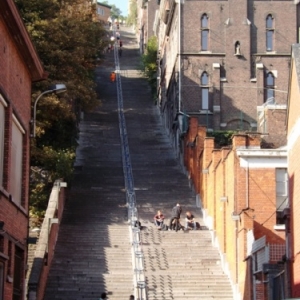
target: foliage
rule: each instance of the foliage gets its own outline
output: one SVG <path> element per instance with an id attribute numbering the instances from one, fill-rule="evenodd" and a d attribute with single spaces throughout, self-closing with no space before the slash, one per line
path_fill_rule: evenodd
<path id="1" fill-rule="evenodd" d="M 145 52 L 146 53 L 142 55 L 142 63 L 143 71 L 145 75 L 148 79 L 151 89 L 153 97 L 155 97 L 156 93 L 157 85 L 157 46 L 158 48 L 157 40 L 156 36 L 152 36 L 148 41 L 147 47 Z"/>
<path id="2" fill-rule="evenodd" d="M 136 1 L 132 1 L 130 2 L 130 6 L 129 13 L 127 19 L 127 23 L 128 25 L 132 25 L 136 26 L 137 20 L 137 3 Z"/>
<path id="3" fill-rule="evenodd" d="M 111 6 L 111 15 L 112 19 L 123 19 L 124 17 L 122 15 L 123 12 L 113 4 L 109 4 L 109 2 L 107 1 L 102 1 L 101 3 Z"/>
<path id="4" fill-rule="evenodd" d="M 43 168 L 37 167 L 32 167 L 31 170 L 30 191 L 31 189 L 30 202 L 30 210 L 32 215 L 39 217 L 43 216 L 47 206 L 47 201 L 55 180 L 61 178 L 68 182 L 72 179 L 73 169 L 73 165 L 75 157 L 75 153 L 74 149 L 60 150 L 56 150 L 51 147 L 46 146 L 41 149 L 37 148 L 34 148 L 35 151 L 34 156 L 36 160 L 35 163 L 37 165 L 43 165 Z"/>
<path id="5" fill-rule="evenodd" d="M 111 17 L 114 19 L 119 19 L 121 17 L 122 13 L 122 11 L 114 5 L 112 3 L 111 8 L 112 6 L 111 11 Z"/>
<path id="6" fill-rule="evenodd" d="M 236 131 L 214 131 L 212 132 L 207 132 L 207 136 L 210 137 L 214 137 L 215 141 L 215 144 L 216 148 L 219 148 L 232 145 L 232 136 L 238 132 Z"/>
<path id="7" fill-rule="evenodd" d="M 62 94 L 59 99 L 55 94 L 45 94 L 37 105 L 36 126 L 36 138 L 31 145 L 31 166 L 49 174 L 46 181 L 40 177 L 34 176 L 35 180 L 31 183 L 30 200 L 31 213 L 40 214 L 47 204 L 48 194 L 52 187 L 54 181 L 58 178 L 71 178 L 77 134 L 77 123 L 81 111 L 87 111 L 92 109 L 99 103 L 95 89 L 94 74 L 95 67 L 101 63 L 103 50 L 107 43 L 105 30 L 100 23 L 92 21 L 95 10 L 90 1 L 82 0 L 15 0 L 21 15 L 45 69 L 48 74 L 47 80 L 37 83 L 33 87 L 32 104 L 43 91 L 48 90 L 50 85 L 56 83 L 64 83 L 67 87 L 67 93 Z"/>

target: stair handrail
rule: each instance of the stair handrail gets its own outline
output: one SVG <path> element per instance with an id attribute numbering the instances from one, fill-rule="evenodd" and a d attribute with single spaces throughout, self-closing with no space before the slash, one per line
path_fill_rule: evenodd
<path id="1" fill-rule="evenodd" d="M 119 60 L 118 45 L 114 44 L 114 54 L 116 70 L 115 69 L 116 76 L 117 92 L 118 108 L 119 126 L 121 143 L 122 161 L 126 194 L 126 202 L 128 213 L 128 219 L 130 234 L 134 275 L 135 293 L 135 299 L 140 300 L 148 300 L 146 282 L 144 272 L 144 254 L 141 245 L 141 241 L 139 224 L 138 211 L 136 205 L 136 200 L 130 155 L 129 146 L 127 135 L 126 123 L 123 108 L 122 86 L 121 82 Z"/>

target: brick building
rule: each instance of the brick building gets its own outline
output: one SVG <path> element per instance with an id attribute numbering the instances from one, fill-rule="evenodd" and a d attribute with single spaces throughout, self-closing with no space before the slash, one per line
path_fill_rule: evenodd
<path id="1" fill-rule="evenodd" d="M 269 1 L 247 1 L 243 3 L 237 0 L 221 1 L 190 1 L 160 0 L 153 28 L 158 38 L 158 101 L 165 126 L 172 136 L 175 149 L 182 160 L 197 194 L 198 200 L 203 206 L 205 221 L 213 232 L 213 238 L 224 258 L 224 268 L 228 270 L 237 299 L 282 299 L 299 296 L 299 242 L 295 234 L 299 226 L 296 216 L 300 206 L 297 200 L 297 186 L 298 108 L 296 100 L 299 95 L 299 49 L 294 46 L 292 60 L 290 56 L 290 47 L 297 39 L 297 28 L 300 22 L 298 1 L 273 1 L 271 7 Z M 206 137 L 206 131 L 235 130 L 241 133 L 234 136 L 232 147 L 216 149 L 214 139 Z M 289 90 L 288 146 L 291 210 L 291 233 L 289 229 L 289 212 L 287 162 L 286 137 L 286 119 L 288 92 Z M 293 261 L 291 277 L 289 260 Z"/>
<path id="2" fill-rule="evenodd" d="M 285 299 L 288 295 L 288 288 L 289 272 L 283 260 L 287 252 L 285 242 L 286 238 L 285 233 L 286 225 L 284 215 L 285 210 L 288 206 L 287 149 L 261 149 L 260 145 L 261 141 L 260 135 L 255 134 L 249 135 L 242 134 L 234 135 L 231 146 L 216 149 L 214 138 L 206 137 L 206 128 L 198 125 L 198 118 L 194 117 L 190 121 L 190 126 L 184 141 L 185 147 L 185 165 L 195 189 L 199 202 L 202 206 L 204 221 L 211 231 L 213 242 L 220 252 L 224 269 L 230 277 L 235 295 L 235 299 L 248 300 L 253 299 Z"/>
<path id="3" fill-rule="evenodd" d="M 290 80 L 289 95 L 288 108 L 287 127 L 288 141 L 287 145 L 288 151 L 288 162 L 289 184 L 289 193 L 291 216 L 291 225 L 289 234 L 290 236 L 290 244 L 291 250 L 288 258 L 291 263 L 292 283 L 292 297 L 300 297 L 300 238 L 299 234 L 300 226 L 300 221 L 299 217 L 300 211 L 300 167 L 299 162 L 300 140 L 300 125 L 299 116 L 300 106 L 299 102 L 300 92 L 300 45 L 298 44 L 292 46 L 292 54 L 291 65 Z"/>
<path id="4" fill-rule="evenodd" d="M 159 6 L 157 1 L 151 1 L 139 0 L 138 2 L 137 0 L 138 7 L 138 11 L 139 15 L 138 19 L 139 23 L 138 27 L 139 31 L 139 35 L 138 39 L 140 42 L 140 49 L 144 50 L 148 42 L 149 38 L 156 34 L 154 32 L 154 27 L 156 23 L 158 20 L 158 10 Z"/>
<path id="5" fill-rule="evenodd" d="M 96 21 L 97 21 L 103 24 L 108 24 L 108 23 L 110 16 L 111 10 L 111 6 L 108 5 L 100 2 L 97 2 L 96 5 Z"/>
<path id="6" fill-rule="evenodd" d="M 181 119 L 192 116 L 196 116 L 200 124 L 206 126 L 209 131 L 216 130 L 233 130 L 259 132 L 264 134 L 263 139 L 269 148 L 283 146 L 286 142 L 285 121 L 290 60 L 290 50 L 291 44 L 296 42 L 298 25 L 297 14 L 300 5 L 295 5 L 293 1 L 273 1 L 271 7 L 269 1 L 240 1 L 236 0 L 220 1 L 189 1 L 161 0 L 159 8 L 159 20 L 156 24 L 156 30 L 159 40 L 159 70 L 160 76 L 158 94 L 158 100 L 166 126 L 174 138 L 174 145 L 178 147 L 180 140 L 180 135 L 186 131 Z"/>
<path id="7" fill-rule="evenodd" d="M 43 68 L 15 5 L 13 0 L 2 0 L 0 4 L 0 43 L 1 47 L 0 66 L 0 299 L 24 299 L 25 292 L 24 287 L 26 269 L 27 253 L 28 219 L 29 168 L 31 101 L 31 85 L 33 81 L 38 81 L 45 78 Z"/>

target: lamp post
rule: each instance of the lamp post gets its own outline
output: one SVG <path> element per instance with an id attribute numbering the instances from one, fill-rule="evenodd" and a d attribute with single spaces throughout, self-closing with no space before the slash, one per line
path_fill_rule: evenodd
<path id="1" fill-rule="evenodd" d="M 35 139 L 36 133 L 36 110 L 37 104 L 41 97 L 46 94 L 50 93 L 54 93 L 57 94 L 65 92 L 67 90 L 65 85 L 63 84 L 56 84 L 51 86 L 50 86 L 49 90 L 47 90 L 43 92 L 39 95 L 35 101 L 34 105 L 33 118 L 32 123 L 33 121 L 33 132 L 32 137 L 34 137 Z"/>

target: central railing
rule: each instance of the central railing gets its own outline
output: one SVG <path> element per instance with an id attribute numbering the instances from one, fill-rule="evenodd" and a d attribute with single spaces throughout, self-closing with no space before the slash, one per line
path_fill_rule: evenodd
<path id="1" fill-rule="evenodd" d="M 132 258 L 134 273 L 135 295 L 135 299 L 140 300 L 147 300 L 147 295 L 144 271 L 144 256 L 141 245 L 140 232 L 138 213 L 136 205 L 136 200 L 130 155 L 129 148 L 126 125 L 123 107 L 123 99 L 119 60 L 118 45 L 116 41 L 114 48 L 115 67 L 117 90 L 118 107 L 119 125 L 121 144 L 123 168 L 125 184 L 127 208 L 128 208 L 128 220 L 130 227 L 130 235 L 132 247 Z"/>

